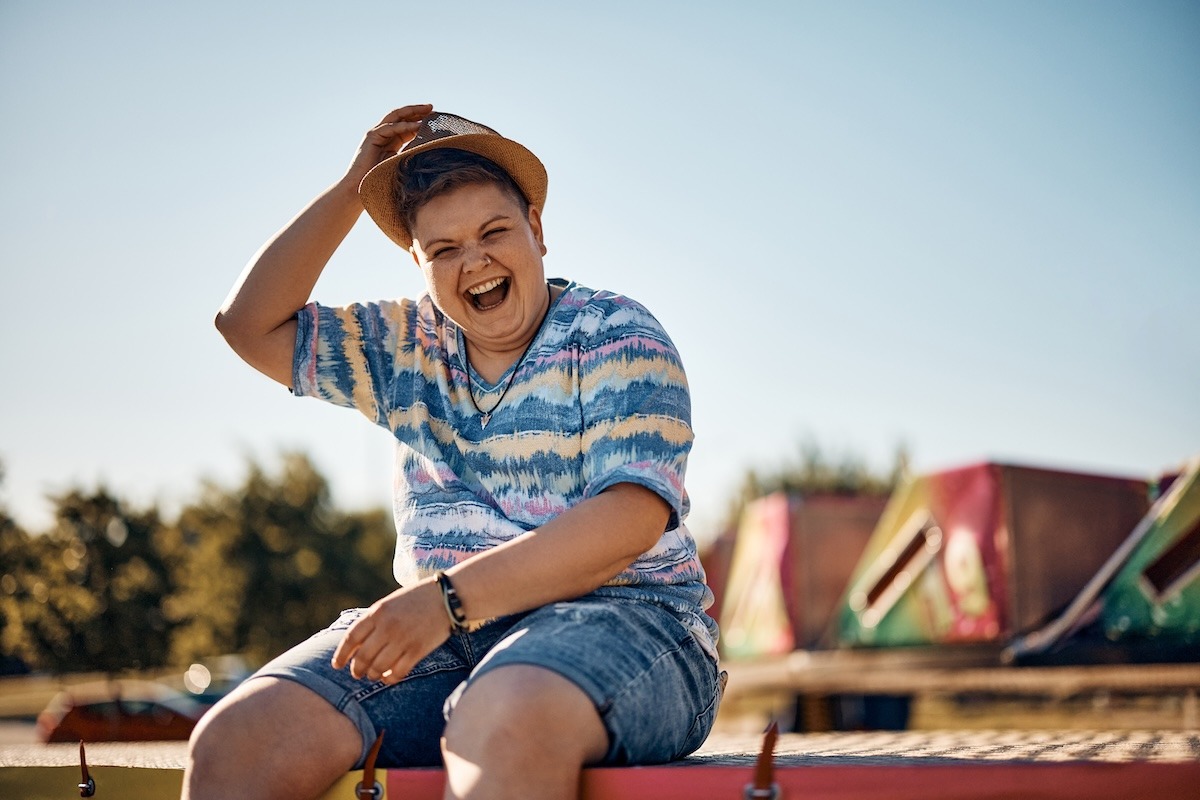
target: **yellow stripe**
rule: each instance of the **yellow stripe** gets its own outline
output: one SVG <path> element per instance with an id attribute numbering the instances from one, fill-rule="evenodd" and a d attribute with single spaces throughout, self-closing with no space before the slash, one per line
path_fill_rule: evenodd
<path id="1" fill-rule="evenodd" d="M 378 412 L 372 383 L 362 345 L 362 331 L 357 319 L 350 308 L 337 308 L 334 312 L 341 323 L 345 336 L 343 343 L 343 355 L 350 370 L 353 382 L 353 402 L 355 407 L 372 419 L 376 417 Z"/>
<path id="2" fill-rule="evenodd" d="M 676 360 L 660 357 L 644 357 L 640 356 L 634 359 L 611 358 L 586 370 L 586 383 L 602 387 L 606 390 L 620 389 L 632 381 L 648 381 L 663 385 L 687 386 L 686 376 L 680 364 Z"/>
<path id="3" fill-rule="evenodd" d="M 642 434 L 651 434 L 659 437 L 669 445 L 688 445 L 694 438 L 691 428 L 675 417 L 659 415 L 637 415 L 615 420 L 606 420 L 589 427 L 585 432 L 583 444 L 585 451 L 598 441 L 605 439 L 626 439 Z"/>

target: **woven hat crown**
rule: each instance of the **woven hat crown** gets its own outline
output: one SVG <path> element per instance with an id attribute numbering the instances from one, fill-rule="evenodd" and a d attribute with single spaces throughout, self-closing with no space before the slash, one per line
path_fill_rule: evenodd
<path id="1" fill-rule="evenodd" d="M 546 196 L 548 180 L 544 165 L 531 151 L 514 141 L 507 139 L 491 128 L 456 115 L 442 112 L 434 112 L 424 118 L 414 138 L 403 146 L 398 153 L 381 162 L 370 170 L 360 183 L 359 194 L 365 209 L 382 231 L 405 249 L 412 247 L 412 235 L 397 204 L 396 172 L 404 161 L 419 153 L 441 148 L 454 148 L 474 153 L 492 161 L 507 172 L 524 194 L 529 204 L 543 211 Z"/>
<path id="2" fill-rule="evenodd" d="M 483 125 L 452 114 L 442 113 L 434 113 L 424 119 L 413 140 L 405 145 L 404 150 L 414 148 L 431 141 L 450 136 L 473 134 L 479 134 L 501 136 L 496 130 Z"/>

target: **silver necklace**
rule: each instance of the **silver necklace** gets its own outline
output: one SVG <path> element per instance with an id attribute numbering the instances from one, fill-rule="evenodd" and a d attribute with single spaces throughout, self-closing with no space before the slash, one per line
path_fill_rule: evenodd
<path id="1" fill-rule="evenodd" d="M 486 429 L 492 415 L 503 401 L 514 381 L 516 375 L 522 365 L 525 358 L 537 337 L 537 332 L 514 365 L 503 390 L 497 400 L 486 412 L 481 409 L 475 399 L 473 390 L 474 384 L 469 365 L 466 370 L 468 379 L 468 395 L 474 408 L 481 415 L 481 429 Z M 547 284 L 548 299 L 552 302 L 551 287 Z M 549 310 L 549 304 L 546 312 L 548 316 Z"/>
<path id="2" fill-rule="evenodd" d="M 519 360 L 511 372 L 507 381 L 505 387 L 497 401 L 485 412 L 479 406 L 474 397 L 473 383 L 468 369 L 468 394 L 475 409 L 481 416 L 481 428 L 486 429 L 493 413 L 503 401 L 512 384 L 521 362 Z M 521 360 L 525 357 L 523 352 Z"/>

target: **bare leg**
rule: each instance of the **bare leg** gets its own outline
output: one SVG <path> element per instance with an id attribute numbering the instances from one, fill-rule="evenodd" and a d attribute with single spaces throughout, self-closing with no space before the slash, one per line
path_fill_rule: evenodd
<path id="1" fill-rule="evenodd" d="M 579 687 L 553 672 L 536 666 L 514 665 L 499 668 L 481 677 L 460 699 L 451 716 L 442 742 L 447 771 L 446 799 L 453 800 L 499 800 L 505 797 L 525 800 L 565 800 L 578 797 L 581 766 L 601 759 L 608 750 L 608 734 L 591 700 Z"/>
<path id="2" fill-rule="evenodd" d="M 202 719 L 191 737 L 182 800 L 207 800 L 211 798 L 256 798 L 283 797 L 302 799 L 319 797 L 356 763 L 361 754 L 362 738 L 356 726 L 324 699 L 294 681 L 265 677 L 252 680 L 236 688 Z"/>

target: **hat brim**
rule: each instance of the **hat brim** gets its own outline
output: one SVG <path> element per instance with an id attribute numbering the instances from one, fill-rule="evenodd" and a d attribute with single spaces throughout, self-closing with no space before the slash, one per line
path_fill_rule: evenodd
<path id="1" fill-rule="evenodd" d="M 400 152 L 380 162 L 365 175 L 359 186 L 359 196 L 365 209 L 380 229 L 392 240 L 406 249 L 412 248 L 412 236 L 397 206 L 393 187 L 396 171 L 401 163 L 411 157 L 430 150 L 448 148 L 468 151 L 489 159 L 506 171 L 526 196 L 529 203 L 540 211 L 544 210 L 548 181 L 546 169 L 540 160 L 523 145 L 495 134 L 461 134 L 433 140 Z"/>

